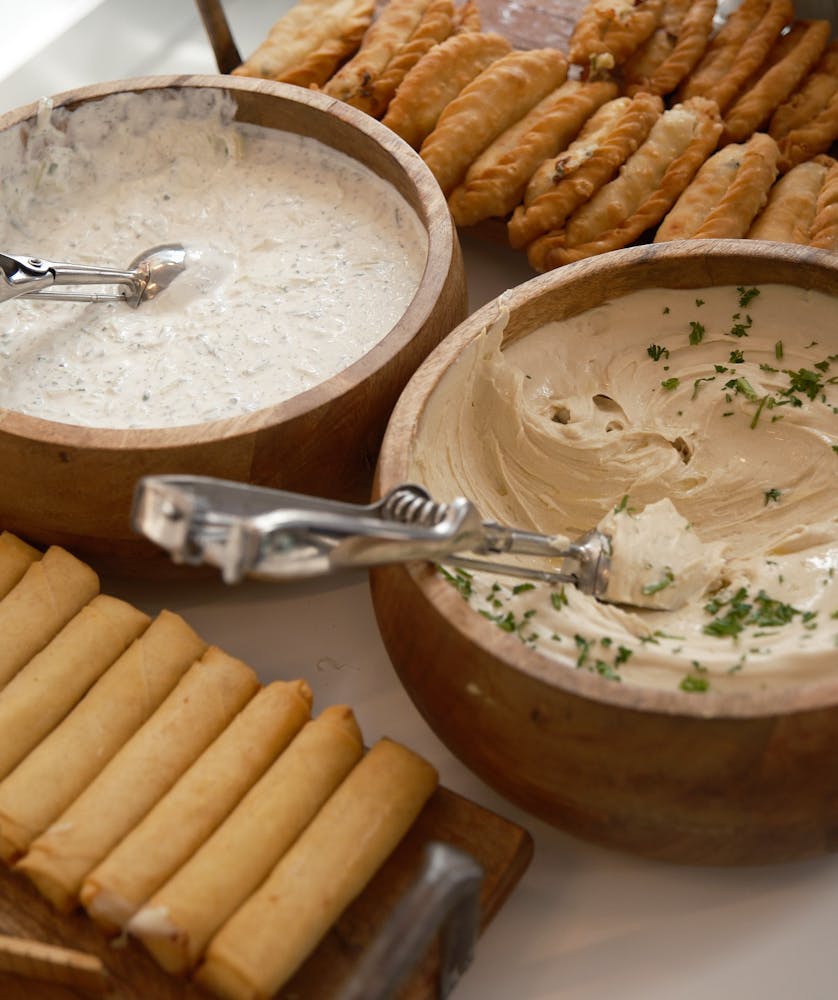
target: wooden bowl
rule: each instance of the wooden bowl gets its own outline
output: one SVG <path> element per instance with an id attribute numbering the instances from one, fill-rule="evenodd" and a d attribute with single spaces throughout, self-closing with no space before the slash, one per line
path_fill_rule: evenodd
<path id="1" fill-rule="evenodd" d="M 123 91 L 146 91 L 164 88 L 217 88 L 231 93 L 238 104 L 238 120 L 310 136 L 360 161 L 395 187 L 414 209 L 429 233 L 427 264 L 417 292 L 396 326 L 369 352 L 345 370 L 297 396 L 253 413 L 198 425 L 162 429 L 110 430 L 59 424 L 0 408 L 0 525 L 37 543 L 66 545 L 102 568 L 131 573 L 157 572 L 167 565 L 159 552 L 131 532 L 130 502 L 137 479 L 146 474 L 179 473 L 210 475 L 347 500 L 367 499 L 376 457 L 389 413 L 406 381 L 429 351 L 466 315 L 466 286 L 459 243 L 443 195 L 420 158 L 385 127 L 352 107 L 310 90 L 260 80 L 215 76 L 175 76 L 138 79 L 87 87 L 55 97 L 54 106 L 74 107 Z M 36 104 L 0 116 L 0 131 L 35 117 Z"/>
<path id="2" fill-rule="evenodd" d="M 696 695 L 616 684 L 543 657 L 480 616 L 427 563 L 374 569 L 371 588 L 381 633 L 403 685 L 436 733 L 461 760 L 502 794 L 552 824 L 599 843 L 656 858 L 688 863 L 739 864 L 782 861 L 838 848 L 838 678 L 782 693 Z M 510 339 L 638 289 L 786 283 L 838 296 L 838 257 L 823 251 L 742 241 L 695 241 L 633 248 L 596 258 L 538 277 L 507 293 L 510 321 L 504 337 Z M 417 371 L 394 410 L 381 450 L 376 485 L 377 494 L 408 479 L 422 415 L 441 378 L 462 351 L 497 314 L 492 303 L 463 322 Z M 836 330 L 818 330 L 818 337 L 836 339 Z"/>

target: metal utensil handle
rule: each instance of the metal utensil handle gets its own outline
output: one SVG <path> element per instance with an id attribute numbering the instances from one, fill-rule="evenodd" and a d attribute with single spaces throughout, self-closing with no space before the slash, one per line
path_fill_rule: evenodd
<path id="1" fill-rule="evenodd" d="M 0 284 L 0 302 L 20 297 L 33 298 L 49 298 L 66 301 L 139 301 L 148 278 L 147 272 L 142 269 L 127 271 L 103 267 L 45 260 L 37 256 L 0 253 L 0 271 L 4 279 Z M 64 293 L 52 291 L 53 286 L 114 285 L 124 286 L 127 292 L 114 296 L 104 296 L 100 293 Z"/>
<path id="2" fill-rule="evenodd" d="M 440 935 L 440 964 L 437 995 L 443 1000 L 448 996 L 472 960 L 478 935 L 480 915 L 480 892 L 484 871 L 470 855 L 447 844 L 433 841 L 426 849 L 424 864 L 418 877 L 398 903 L 361 959 L 356 969 L 335 1000 L 390 1000 L 423 958 L 436 935 Z"/>

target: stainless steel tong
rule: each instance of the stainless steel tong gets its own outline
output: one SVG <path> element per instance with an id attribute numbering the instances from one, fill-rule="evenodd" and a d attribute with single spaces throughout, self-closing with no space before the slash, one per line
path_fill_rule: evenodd
<path id="1" fill-rule="evenodd" d="M 185 268 L 186 250 L 179 244 L 165 244 L 143 252 L 129 266 L 127 270 L 47 260 L 36 256 L 11 254 L 0 251 L 0 302 L 21 298 L 34 298 L 53 301 L 94 302 L 120 301 L 135 307 L 157 295 Z M 68 292 L 55 290 L 54 286 L 86 286 L 117 285 L 120 290 L 114 293 L 87 291 Z"/>
<path id="2" fill-rule="evenodd" d="M 343 569 L 417 560 L 428 560 L 552 583 L 571 583 L 589 595 L 605 596 L 610 566 L 610 539 L 594 529 L 568 546 L 566 538 L 528 532 L 482 520 L 473 502 L 461 497 L 447 504 L 435 502 L 420 485 L 399 485 L 376 503 L 361 506 L 206 477 L 172 475 L 145 477 L 136 486 L 132 519 L 135 529 L 169 552 L 175 562 L 194 565 L 207 563 L 220 568 L 225 582 L 236 583 L 249 576 L 279 580 L 307 578 Z M 560 569 L 541 568 L 480 558 L 507 553 L 539 556 L 562 561 Z"/>

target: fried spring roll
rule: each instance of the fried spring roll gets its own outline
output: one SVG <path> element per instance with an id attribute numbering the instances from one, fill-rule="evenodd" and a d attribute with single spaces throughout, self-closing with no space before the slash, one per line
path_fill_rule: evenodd
<path id="1" fill-rule="evenodd" d="M 224 998 L 270 998 L 289 979 L 349 903 L 356 898 L 403 837 L 436 787 L 437 773 L 426 761 L 397 743 L 381 739 L 348 776 L 254 894 L 237 911 L 212 940 L 195 978 Z"/>
<path id="2" fill-rule="evenodd" d="M 681 92 L 681 98 L 703 96 L 715 100 L 723 114 L 744 84 L 761 66 L 784 27 L 792 20 L 794 12 L 792 0 L 744 0 L 712 40 L 695 70 L 687 79 Z"/>
<path id="3" fill-rule="evenodd" d="M 826 157 L 819 157 L 814 160 L 801 163 L 782 177 L 772 186 L 767 203 L 747 233 L 747 238 L 796 244 L 808 244 L 815 216 L 817 201 L 829 168 Z"/>
<path id="4" fill-rule="evenodd" d="M 100 594 L 78 612 L 51 641 L 22 668 L 0 693 L 0 778 L 4 778 L 73 707 L 96 680 L 148 626 L 150 618 L 126 602 Z"/>
<path id="5" fill-rule="evenodd" d="M 664 6 L 661 0 L 588 0 L 577 21 L 569 42 L 569 58 L 572 63 L 587 67 L 592 59 L 597 59 L 598 64 L 613 67 L 624 63 L 652 34 L 658 25 Z M 603 63 L 602 56 L 607 56 L 607 62 Z"/>
<path id="6" fill-rule="evenodd" d="M 80 894 L 82 905 L 107 933 L 122 930 L 141 905 L 181 867 L 213 832 L 309 719 L 313 693 L 304 681 L 276 682 L 260 690 L 160 801 L 85 879 Z"/>
<path id="7" fill-rule="evenodd" d="M 783 174 L 794 166 L 818 155 L 826 153 L 838 138 L 838 90 L 822 111 L 806 124 L 789 132 L 778 141 L 780 152 L 779 168 Z"/>
<path id="8" fill-rule="evenodd" d="M 661 18 L 661 25 L 640 49 L 623 65 L 621 73 L 627 94 L 631 96 L 641 90 L 662 96 L 672 93 L 696 66 L 707 48 L 712 33 L 713 21 L 717 5 L 716 0 L 681 0 L 666 5 Z"/>
<path id="9" fill-rule="evenodd" d="M 520 203 L 529 180 L 543 160 L 565 149 L 572 139 L 576 137 L 587 119 L 603 104 L 617 95 L 616 83 L 604 81 L 581 82 L 567 81 L 540 102 L 518 122 L 501 134 L 470 166 L 461 184 L 454 189 L 449 198 L 449 206 L 457 226 L 470 226 L 492 217 L 505 217 Z"/>
<path id="10" fill-rule="evenodd" d="M 493 62 L 469 84 L 442 112 L 436 126 L 421 146 L 420 154 L 447 196 L 464 176 L 469 166 L 495 138 L 516 122 L 566 79 L 567 63 L 563 55 L 556 49 L 516 50 Z"/>
<path id="11" fill-rule="evenodd" d="M 756 133 L 744 144 L 730 144 L 712 156 L 704 163 L 661 224 L 655 237 L 655 242 L 693 238 L 743 238 L 767 200 L 769 191 L 776 177 L 779 151 L 774 140 L 765 133 Z"/>
<path id="12" fill-rule="evenodd" d="M 19 581 L 0 602 L 0 635 L 4 636 L 0 649 L 0 689 L 35 655 L 42 649 L 73 616 L 99 592 L 99 578 L 91 568 L 60 547 L 51 546 L 41 559 L 31 563 Z"/>
<path id="13" fill-rule="evenodd" d="M 821 157 L 822 161 L 828 164 L 827 173 L 817 200 L 815 216 L 812 226 L 810 245 L 817 248 L 833 251 L 838 251 L 838 162 L 826 157 Z"/>
<path id="14" fill-rule="evenodd" d="M 454 33 L 458 33 L 481 32 L 482 20 L 479 8 L 475 0 L 467 0 L 455 11 Z"/>
<path id="15" fill-rule="evenodd" d="M 40 551 L 23 541 L 13 534 L 4 530 L 0 535 L 0 599 L 6 595 L 20 580 L 30 565 L 41 557 Z"/>
<path id="16" fill-rule="evenodd" d="M 254 694 L 260 683 L 250 667 L 212 646 L 186 673 L 168 697 L 136 734 L 124 745 L 76 799 L 33 843 L 17 866 L 58 909 L 66 913 L 75 905 L 83 879 L 157 802 Z"/>
<path id="17" fill-rule="evenodd" d="M 381 121 L 417 150 L 432 131 L 445 107 L 473 80 L 492 63 L 512 50 L 509 42 L 500 35 L 467 32 L 453 35 L 426 53 L 406 75 Z"/>
<path id="18" fill-rule="evenodd" d="M 356 52 L 372 20 L 375 0 L 299 0 L 272 27 L 265 39 L 247 60 L 232 72 L 236 75 L 265 78 L 307 87 L 323 85 L 335 72 L 341 63 Z"/>
<path id="19" fill-rule="evenodd" d="M 788 34 L 780 39 L 775 47 L 783 47 L 783 56 L 772 64 L 736 101 L 725 116 L 721 142 L 741 142 L 766 123 L 777 108 L 799 85 L 815 64 L 825 49 L 829 39 L 831 28 L 829 21 L 798 21 Z"/>
<path id="20" fill-rule="evenodd" d="M 508 226 L 510 244 L 516 248 L 524 247 L 542 234 L 561 227 L 569 216 L 615 176 L 619 169 L 647 138 L 652 127 L 663 112 L 663 101 L 659 96 L 641 91 L 633 98 L 619 98 L 605 106 L 590 121 L 577 140 L 562 154 L 546 163 L 533 178 L 525 193 L 524 204 L 516 209 Z"/>
<path id="21" fill-rule="evenodd" d="M 99 679 L 65 719 L 44 738 L 0 785 L 0 857 L 7 862 L 18 859 L 40 833 L 63 812 L 163 701 L 183 674 L 208 648 L 181 617 L 164 610 L 139 637 Z"/>
<path id="22" fill-rule="evenodd" d="M 824 109 L 838 89 L 838 39 L 829 45 L 815 67 L 798 90 L 779 106 L 772 116 L 768 130 L 771 135 L 778 141 L 790 132 L 807 124 Z"/>
<path id="23" fill-rule="evenodd" d="M 196 966 L 213 934 L 259 885 L 362 756 L 362 737 L 352 710 L 345 706 L 330 706 L 303 727 L 298 735 L 210 838 L 135 915 L 128 925 L 128 932 L 138 938 L 166 971 L 183 973 Z"/>

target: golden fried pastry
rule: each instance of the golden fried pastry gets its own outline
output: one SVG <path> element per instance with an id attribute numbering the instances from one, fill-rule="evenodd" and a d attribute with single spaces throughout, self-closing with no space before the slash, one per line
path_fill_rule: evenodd
<path id="1" fill-rule="evenodd" d="M 652 35 L 659 23 L 663 8 L 663 0 L 588 0 L 577 21 L 569 42 L 569 58 L 572 63 L 588 67 L 593 59 L 598 67 L 617 66 L 624 62 Z"/>
<path id="2" fill-rule="evenodd" d="M 827 165 L 827 172 L 820 192 L 818 196 L 815 214 L 811 231 L 810 246 L 833 251 L 838 251 L 838 162 L 828 157 L 818 157 L 819 161 Z"/>
<path id="3" fill-rule="evenodd" d="M 559 51 L 554 49 L 516 50 L 492 63 L 469 84 L 442 112 L 436 126 L 421 145 L 420 154 L 447 196 L 461 180 L 472 163 L 495 138 L 519 120 L 566 79 L 568 62 Z"/>
<path id="4" fill-rule="evenodd" d="M 461 184 L 454 189 L 449 198 L 449 206 L 457 226 L 470 226 L 492 217 L 506 217 L 520 201 L 529 179 L 544 159 L 564 149 L 595 110 L 607 101 L 616 97 L 616 83 L 604 81 L 567 81 L 540 102 L 518 122 L 507 129 L 470 166 Z"/>
<path id="5" fill-rule="evenodd" d="M 625 246 L 659 223 L 672 206 L 716 145 L 722 127 L 716 103 L 700 97 L 691 99 L 664 112 L 653 126 L 646 141 L 627 161 L 616 178 L 601 188 L 593 198 L 574 212 L 564 229 L 549 233 L 534 241 L 528 248 L 528 258 L 533 267 L 542 271 Z"/>
<path id="6" fill-rule="evenodd" d="M 307 87 L 313 85 L 322 86 L 343 62 L 357 50 L 372 19 L 376 0 L 300 0 L 273 25 L 264 41 L 244 63 L 232 72 L 237 75 L 267 78 Z"/>
<path id="7" fill-rule="evenodd" d="M 41 557 L 41 552 L 7 531 L 1 531 L 0 536 L 0 598 L 4 597 L 19 581 L 30 565 Z"/>
<path id="8" fill-rule="evenodd" d="M 660 95 L 672 93 L 699 62 L 707 47 L 712 31 L 717 0 L 676 0 L 665 5 L 661 20 L 661 25 L 647 41 L 622 67 L 621 74 L 627 94 L 632 95 L 641 89 Z"/>
<path id="9" fill-rule="evenodd" d="M 836 92 L 824 108 L 808 123 L 790 131 L 778 141 L 780 152 L 779 168 L 783 174 L 794 166 L 819 154 L 826 153 L 838 138 L 838 92 Z"/>
<path id="10" fill-rule="evenodd" d="M 443 110 L 470 82 L 492 63 L 511 51 L 511 45 L 502 36 L 469 31 L 453 35 L 427 52 L 406 75 L 389 105 L 382 122 L 417 150 L 434 128 Z"/>
<path id="11" fill-rule="evenodd" d="M 705 161 L 659 227 L 654 242 L 694 238 L 743 238 L 752 222 L 767 200 L 769 191 L 776 177 L 779 152 L 776 142 L 766 134 L 757 132 L 744 145 L 729 144 Z"/>
<path id="12" fill-rule="evenodd" d="M 466 0 L 455 12 L 453 31 L 456 34 L 470 32 L 481 32 L 481 16 L 479 8 L 475 0 Z"/>
<path id="13" fill-rule="evenodd" d="M 370 88 L 416 31 L 432 0 L 392 0 L 384 8 L 377 19 L 365 34 L 359 50 L 322 88 L 328 95 L 353 105 L 368 113 L 373 114 L 375 105 Z"/>
<path id="14" fill-rule="evenodd" d="M 823 186 L 829 167 L 834 161 L 827 157 L 818 157 L 795 166 L 772 186 L 767 203 L 752 225 L 747 234 L 747 238 L 798 244 L 809 244 L 816 211 L 817 200 Z"/>
<path id="15" fill-rule="evenodd" d="M 827 20 L 797 21 L 788 33 L 778 40 L 768 58 L 769 67 L 761 72 L 753 85 L 740 96 L 725 115 L 721 142 L 741 142 L 767 122 L 772 114 L 797 88 L 824 52 L 829 39 L 831 27 Z"/>
<path id="16" fill-rule="evenodd" d="M 792 0 L 743 0 L 708 46 L 703 57 L 694 71 L 687 79 L 680 93 L 682 99 L 699 95 L 714 99 L 723 113 L 744 84 L 761 66 L 784 27 L 791 21 L 794 12 Z"/>
<path id="17" fill-rule="evenodd" d="M 369 105 L 363 108 L 376 117 L 380 117 L 386 110 L 395 93 L 407 74 L 427 52 L 450 36 L 454 22 L 454 8 L 452 0 L 431 0 L 417 27 L 408 40 L 395 54 L 378 77 L 374 78 L 366 89 Z"/>
<path id="18" fill-rule="evenodd" d="M 663 101 L 659 96 L 643 92 L 632 98 L 619 98 L 605 104 L 589 121 L 576 140 L 560 155 L 547 161 L 533 177 L 525 193 L 524 204 L 515 209 L 508 226 L 509 243 L 515 248 L 522 248 L 544 233 L 561 227 L 572 212 L 591 198 L 601 187 L 612 179 L 622 165 L 646 139 L 653 125 L 663 112 Z"/>
<path id="19" fill-rule="evenodd" d="M 838 39 L 829 45 L 812 71 L 797 91 L 788 98 L 773 114 L 767 130 L 778 141 L 793 130 L 806 125 L 824 109 L 838 89 Z"/>

